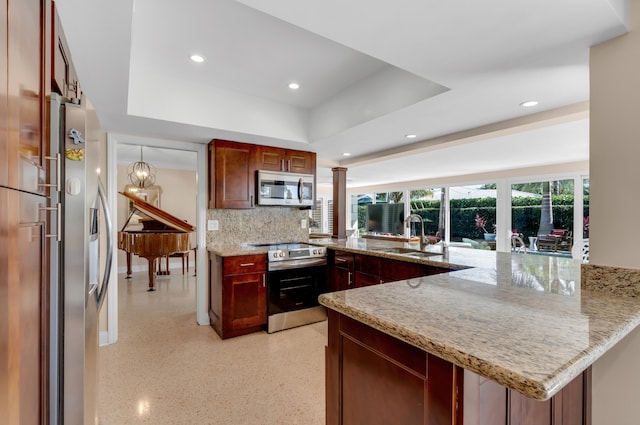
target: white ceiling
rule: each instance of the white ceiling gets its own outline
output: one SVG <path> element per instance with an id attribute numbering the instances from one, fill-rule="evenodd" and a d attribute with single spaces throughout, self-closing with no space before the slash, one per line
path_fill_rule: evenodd
<path id="1" fill-rule="evenodd" d="M 81 83 L 96 109 L 102 127 L 126 143 L 127 136 L 205 143 L 218 138 L 315 151 L 318 156 L 320 182 L 329 177 L 331 166 L 347 166 L 349 187 L 500 170 L 588 159 L 589 46 L 627 32 L 629 0 L 459 0 L 453 3 L 431 0 L 374 1 L 222 0 L 115 0 L 57 0 L 57 5 Z M 192 53 L 202 54 L 207 60 L 199 65 L 188 60 Z M 525 110 L 519 104 L 534 98 L 540 105 Z M 286 87 L 293 80 L 302 86 L 297 92 Z M 407 133 L 417 134 L 417 139 L 405 139 Z"/>

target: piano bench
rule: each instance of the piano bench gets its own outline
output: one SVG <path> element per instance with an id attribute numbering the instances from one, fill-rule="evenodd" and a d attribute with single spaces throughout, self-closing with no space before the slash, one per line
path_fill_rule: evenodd
<path id="1" fill-rule="evenodd" d="M 181 257 L 182 261 L 182 273 L 184 276 L 185 268 L 185 260 L 186 262 L 186 266 L 187 274 L 189 271 L 189 251 L 181 251 L 179 252 L 175 252 L 169 255 L 169 257 Z"/>

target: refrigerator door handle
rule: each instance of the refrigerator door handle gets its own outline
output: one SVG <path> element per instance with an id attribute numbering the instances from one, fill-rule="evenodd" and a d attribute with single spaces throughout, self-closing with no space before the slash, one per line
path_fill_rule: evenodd
<path id="1" fill-rule="evenodd" d="M 112 223 L 108 204 L 107 202 L 104 188 L 100 179 L 98 179 L 98 194 L 104 214 L 104 218 L 106 226 L 107 242 L 107 252 L 105 264 L 105 268 L 101 288 L 97 295 L 97 310 L 99 312 L 105 300 L 105 295 L 107 294 L 112 263 L 113 256 Z"/>

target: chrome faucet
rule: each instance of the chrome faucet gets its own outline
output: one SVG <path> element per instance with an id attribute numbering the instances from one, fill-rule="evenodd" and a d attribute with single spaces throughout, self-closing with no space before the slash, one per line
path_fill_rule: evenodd
<path id="1" fill-rule="evenodd" d="M 414 220 L 412 219 L 417 218 L 420 223 L 420 249 L 423 250 L 427 245 L 427 244 L 424 232 L 424 221 L 422 217 L 420 215 L 416 214 L 410 214 L 405 220 L 405 226 L 410 229 L 410 223 Z"/>

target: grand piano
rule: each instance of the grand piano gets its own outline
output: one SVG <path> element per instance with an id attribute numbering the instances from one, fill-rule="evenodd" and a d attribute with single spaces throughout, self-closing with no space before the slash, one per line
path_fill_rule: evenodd
<path id="1" fill-rule="evenodd" d="M 131 194 L 124 192 L 118 192 L 130 200 L 132 205 L 131 212 L 118 236 L 118 248 L 126 251 L 127 261 L 127 276 L 131 276 L 131 255 L 135 254 L 148 260 L 149 291 L 155 291 L 155 267 L 157 259 L 168 256 L 174 253 L 187 251 L 191 249 L 190 240 L 191 233 L 195 231 L 195 227 L 188 223 L 162 210 Z M 127 228 L 131 219 L 136 212 L 143 217 L 142 228 Z"/>

